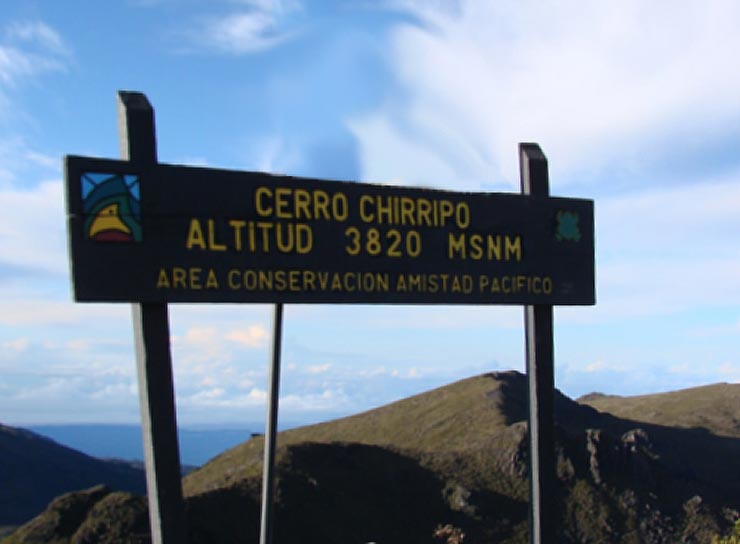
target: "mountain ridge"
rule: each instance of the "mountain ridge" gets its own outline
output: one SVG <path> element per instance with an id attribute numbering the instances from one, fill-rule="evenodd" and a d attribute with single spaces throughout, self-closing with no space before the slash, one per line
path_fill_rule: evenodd
<path id="1" fill-rule="evenodd" d="M 576 401 L 590 406 L 602 412 L 606 412 L 616 416 L 641 422 L 686 428 L 703 428 L 715 434 L 740 439 L 740 384 L 722 382 L 668 392 L 631 396 L 607 395 L 592 393 L 581 397 Z"/>
<path id="2" fill-rule="evenodd" d="M 527 468 L 526 377 L 514 371 L 476 376 L 348 418 L 281 432 L 277 441 L 276 539 L 280 542 L 434 542 L 433 534 L 465 534 L 467 542 L 523 543 L 527 541 Z M 740 439 L 716 435 L 703 428 L 674 428 L 629 420 L 580 404 L 557 392 L 555 398 L 556 441 L 561 533 L 559 540 L 566 543 L 615 542 L 656 544 L 671 541 L 704 543 L 725 530 L 740 510 Z M 258 541 L 263 437 L 255 437 L 223 453 L 183 479 L 190 542 Z M 146 523 L 145 509 L 131 499 L 129 505 L 116 509 L 116 517 L 94 518 L 96 523 L 107 523 L 113 534 L 122 536 Z M 7 544 L 34 544 L 33 527 L 38 527 L 44 514 L 4 541 Z M 65 516 L 57 505 L 54 520 Z M 121 496 L 109 500 L 128 505 Z M 80 526 L 90 522 L 90 513 Z"/>
<path id="3" fill-rule="evenodd" d="M 145 493 L 145 476 L 143 471 L 124 461 L 97 459 L 57 443 L 50 439 L 27 430 L 0 424 L 0 482 L 4 482 L 0 490 L 0 525 L 16 525 L 26 521 L 43 510 L 53 498 L 74 489 L 80 489 L 102 483 L 119 490 L 140 493 Z"/>

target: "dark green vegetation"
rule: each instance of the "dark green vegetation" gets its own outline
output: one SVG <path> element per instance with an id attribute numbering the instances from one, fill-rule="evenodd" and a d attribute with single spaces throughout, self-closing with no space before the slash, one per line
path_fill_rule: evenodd
<path id="1" fill-rule="evenodd" d="M 409 543 L 448 542 L 464 533 L 466 543 L 527 543 L 527 497 L 526 378 L 519 373 L 507 372 L 475 377 L 356 416 L 280 433 L 278 457 L 279 469 L 276 542 L 280 544 L 310 542 L 335 543 Z M 620 418 L 556 395 L 559 495 L 552 498 L 563 506 L 561 543 L 609 543 L 710 542 L 713 535 L 728 534 L 740 505 L 740 439 L 697 428 L 680 428 Z M 257 542 L 261 478 L 263 440 L 256 437 L 220 455 L 184 479 L 191 544 L 213 542 Z M 56 542 L 145 542 L 146 511 L 141 498 L 91 489 L 85 494 L 60 498 L 44 513 L 4 542 L 10 544 L 49 542 L 52 534 Z M 58 503 L 63 500 L 89 505 L 87 512 Z M 108 527 L 91 541 L 84 531 Z"/>
<path id="2" fill-rule="evenodd" d="M 0 525 L 17 525 L 25 522 L 42 511 L 53 498 L 70 490 L 81 489 L 102 483 L 118 490 L 139 493 L 145 493 L 145 478 L 142 469 L 120 461 L 106 461 L 90 457 L 29 431 L 0 425 Z"/>

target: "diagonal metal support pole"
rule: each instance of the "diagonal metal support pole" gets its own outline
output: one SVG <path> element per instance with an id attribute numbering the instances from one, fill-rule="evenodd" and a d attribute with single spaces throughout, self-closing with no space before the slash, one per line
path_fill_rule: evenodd
<path id="1" fill-rule="evenodd" d="M 153 544 L 184 544 L 187 539 L 182 490 L 171 357 L 168 313 L 167 304 L 132 304 L 132 314 L 136 351 L 141 416 L 151 535 Z M 157 163 L 156 141 L 153 109 L 144 94 L 120 91 L 118 95 L 118 117 L 121 157 L 137 165 L 148 166 Z M 156 180 L 146 180 L 152 184 Z"/>
<path id="2" fill-rule="evenodd" d="M 270 387 L 268 400 L 264 447 L 262 501 L 260 539 L 259 544 L 271 544 L 273 540 L 274 526 L 275 457 L 276 449 L 279 397 L 283 313 L 283 303 L 277 303 L 274 308 L 272 362 L 270 373 Z"/>
<path id="3" fill-rule="evenodd" d="M 556 469 L 554 431 L 554 360 L 553 337 L 553 307 L 549 305 L 529 305 L 524 308 L 526 346 L 526 366 L 528 381 L 528 420 L 530 463 L 529 467 L 530 487 L 530 544 L 555 544 L 557 540 L 558 500 L 556 493 Z M 547 160 L 539 146 L 532 143 L 521 143 L 519 147 L 521 182 L 521 193 L 537 198 L 547 198 L 549 194 L 549 180 Z"/>

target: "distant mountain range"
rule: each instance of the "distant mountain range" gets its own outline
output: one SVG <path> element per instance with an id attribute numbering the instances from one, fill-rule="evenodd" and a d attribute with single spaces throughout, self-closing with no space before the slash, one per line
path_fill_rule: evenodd
<path id="1" fill-rule="evenodd" d="M 29 430 L 50 438 L 59 443 L 78 450 L 92 456 L 102 458 L 113 458 L 143 461 L 142 437 L 140 425 L 79 424 L 78 425 L 40 425 L 28 426 Z M 185 465 L 200 466 L 222 452 L 250 438 L 253 429 L 262 430 L 264 423 L 256 423 L 238 428 L 227 428 L 215 427 L 199 429 L 178 429 L 181 464 Z"/>
<path id="2" fill-rule="evenodd" d="M 127 491 L 144 494 L 146 490 L 143 462 L 141 427 L 134 425 L 83 424 L 79 425 L 45 425 L 31 426 L 27 429 L 16 428 L 0 424 L 0 527 L 24 523 L 42 511 L 55 496 L 103 483 L 112 490 Z M 222 452 L 251 437 L 252 433 L 246 429 L 207 428 L 203 429 L 179 429 L 181 457 L 184 473 L 191 471 Z"/>
<path id="3" fill-rule="evenodd" d="M 103 483 L 113 489 L 142 494 L 146 491 L 145 475 L 141 467 L 124 461 L 100 460 L 71 449 L 30 431 L 0 425 L 0 525 L 16 525 L 24 522 L 41 512 L 54 497 L 71 490 L 82 489 Z"/>
<path id="4" fill-rule="evenodd" d="M 477 376 L 361 414 L 322 424 L 285 431 L 279 435 L 276 541 L 282 544 L 310 542 L 332 543 L 363 542 L 392 543 L 453 542 L 464 534 L 466 543 L 527 543 L 527 472 L 526 377 L 514 371 Z M 702 543 L 727 530 L 740 510 L 740 440 L 731 430 L 740 416 L 740 386 L 719 385 L 674 393 L 621 399 L 593 393 L 577 402 L 557 393 L 555 409 L 559 483 L 560 529 L 558 543 Z M 257 542 L 263 439 L 256 436 L 220 455 L 184 479 L 190 544 L 213 542 Z M 143 498 L 98 488 L 57 498 L 46 511 L 11 535 L 3 544 L 27 544 L 45 542 L 147 542 L 146 502 Z M 603 411 L 607 403 L 613 412 L 625 411 L 624 417 Z"/>

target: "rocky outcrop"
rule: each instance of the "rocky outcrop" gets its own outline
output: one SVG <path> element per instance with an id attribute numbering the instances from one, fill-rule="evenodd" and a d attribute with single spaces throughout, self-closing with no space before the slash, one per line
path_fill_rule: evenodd
<path id="1" fill-rule="evenodd" d="M 652 488 L 655 483 L 653 465 L 659 457 L 655 452 L 647 432 L 643 429 L 639 428 L 626 432 L 616 441 L 610 434 L 600 429 L 586 429 L 586 449 L 588 453 L 588 460 L 589 470 L 594 483 L 599 485 L 619 481 L 623 482 L 630 481 L 639 482 L 643 487 Z"/>
<path id="2" fill-rule="evenodd" d="M 101 485 L 85 490 L 65 494 L 52 501 L 44 512 L 18 529 L 4 541 L 4 544 L 38 544 L 70 542 L 77 544 L 112 544 L 120 542 L 136 543 L 149 541 L 149 527 L 145 500 L 141 497 L 121 492 L 113 492 Z"/>

